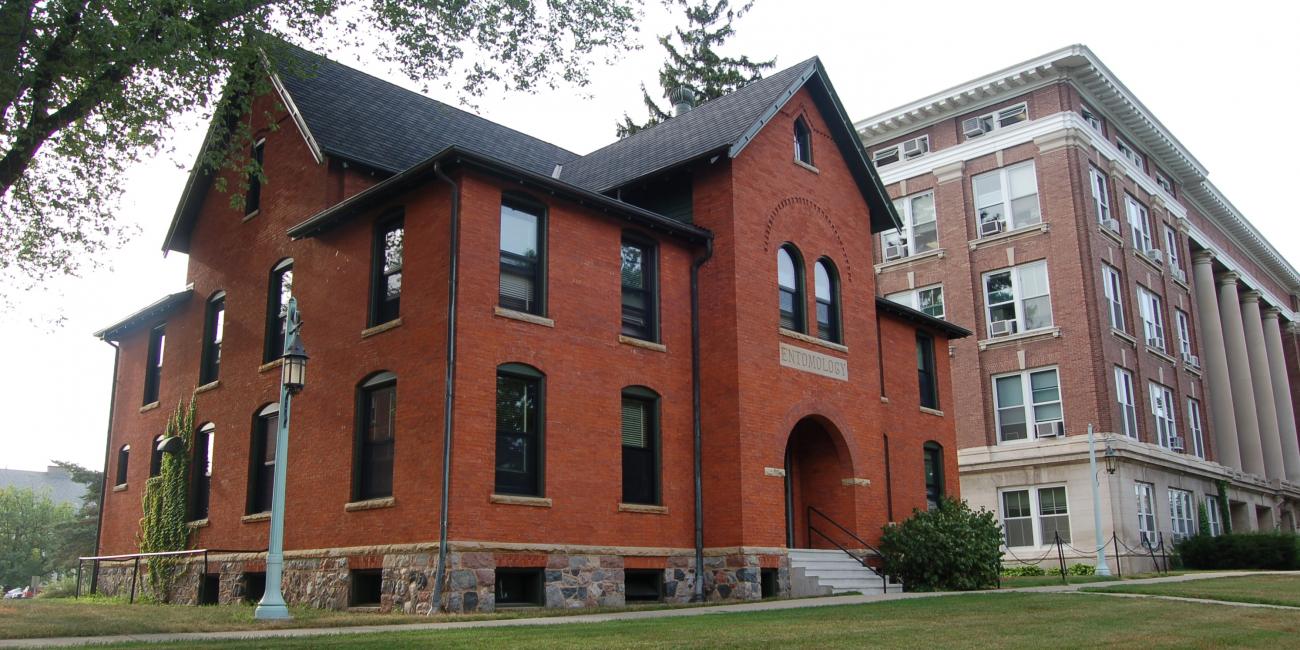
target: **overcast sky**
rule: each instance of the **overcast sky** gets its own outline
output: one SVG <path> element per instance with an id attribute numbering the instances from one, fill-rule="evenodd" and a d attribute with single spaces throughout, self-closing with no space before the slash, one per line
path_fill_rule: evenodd
<path id="1" fill-rule="evenodd" d="M 1300 135 L 1288 113 L 1300 105 L 1295 69 L 1300 62 L 1300 2 L 1063 2 L 990 5 L 967 2 L 790 2 L 759 0 L 725 51 L 760 58 L 776 57 L 780 68 L 820 55 L 851 119 L 861 119 L 1072 43 L 1086 44 L 1210 171 L 1209 177 L 1295 266 L 1300 260 L 1294 189 L 1294 152 L 1300 149 Z M 161 255 L 161 243 L 205 127 L 191 116 L 173 137 L 177 157 L 159 159 L 132 169 L 120 217 L 141 232 L 127 247 L 104 257 L 105 267 L 87 277 L 55 283 L 21 300 L 17 312 L 0 315 L 0 467 L 42 470 L 50 459 L 68 460 L 99 469 L 103 464 L 113 349 L 90 334 L 185 284 L 185 255 Z M 533 96 L 496 94 L 481 101 L 479 114 L 582 154 L 612 141 L 615 121 L 626 111 L 641 120 L 640 83 L 653 87 L 663 54 L 654 39 L 677 22 L 656 0 L 648 0 L 641 36 L 644 49 L 593 75 L 593 85 L 585 91 L 569 88 Z M 366 60 L 364 53 L 342 53 L 339 60 L 408 87 L 418 86 Z M 66 317 L 62 326 L 29 324 L 54 315 Z M 454 94 L 435 92 L 434 97 L 455 103 Z"/>

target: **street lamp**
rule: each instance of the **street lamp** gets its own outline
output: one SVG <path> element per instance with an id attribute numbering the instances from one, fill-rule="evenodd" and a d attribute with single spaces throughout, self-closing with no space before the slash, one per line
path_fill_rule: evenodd
<path id="1" fill-rule="evenodd" d="M 1115 474 L 1117 470 L 1118 460 L 1118 454 L 1110 439 L 1107 439 L 1104 457 L 1106 472 L 1111 475 Z"/>
<path id="2" fill-rule="evenodd" d="M 1101 526 L 1102 522 L 1099 494 L 1099 479 L 1095 446 L 1094 428 L 1091 422 L 1088 426 L 1088 435 L 1089 455 L 1091 474 L 1091 487 L 1093 503 L 1095 539 L 1097 547 L 1096 575 L 1109 577 L 1110 573 L 1105 554 L 1105 543 L 1103 539 Z M 1114 450 L 1108 439 L 1106 453 L 1106 467 L 1108 474 L 1115 471 L 1112 466 Z"/>
<path id="3" fill-rule="evenodd" d="M 285 338 L 283 349 L 280 402 L 275 449 L 273 491 L 266 569 L 266 577 L 264 594 L 255 611 L 255 618 L 265 620 L 282 620 L 291 618 L 282 594 L 283 538 L 288 439 L 292 397 L 301 392 L 305 383 L 305 365 L 308 357 L 300 339 L 301 322 L 295 298 L 291 297 L 286 305 Z"/>

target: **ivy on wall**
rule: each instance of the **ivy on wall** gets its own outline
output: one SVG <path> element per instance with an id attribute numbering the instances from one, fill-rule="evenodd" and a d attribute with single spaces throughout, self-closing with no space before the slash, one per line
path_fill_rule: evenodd
<path id="1" fill-rule="evenodd" d="M 184 445 L 180 453 L 163 453 L 160 474 L 146 481 L 143 499 L 143 512 L 138 539 L 140 551 L 146 553 L 183 550 L 187 547 L 189 534 L 188 519 L 189 468 L 194 436 L 195 402 L 193 396 L 187 405 L 181 400 L 166 424 L 165 440 L 177 436 Z M 155 598 L 162 602 L 170 602 L 173 588 L 183 566 L 183 560 L 173 557 L 149 557 L 147 561 L 149 586 Z"/>

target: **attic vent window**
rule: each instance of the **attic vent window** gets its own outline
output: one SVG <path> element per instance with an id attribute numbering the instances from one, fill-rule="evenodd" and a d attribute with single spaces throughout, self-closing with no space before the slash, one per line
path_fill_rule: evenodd
<path id="1" fill-rule="evenodd" d="M 797 161 L 810 166 L 813 165 L 811 138 L 811 131 L 806 121 L 802 116 L 795 120 L 794 129 L 794 144 L 795 158 Z"/>
<path id="2" fill-rule="evenodd" d="M 930 151 L 928 135 L 923 135 L 876 151 L 872 157 L 877 168 L 903 160 L 910 160 L 924 155 Z"/>
<path id="3" fill-rule="evenodd" d="M 1024 102 L 986 114 L 968 118 L 962 121 L 962 130 L 967 139 L 978 137 L 996 130 L 1026 121 L 1028 118 L 1027 103 Z"/>

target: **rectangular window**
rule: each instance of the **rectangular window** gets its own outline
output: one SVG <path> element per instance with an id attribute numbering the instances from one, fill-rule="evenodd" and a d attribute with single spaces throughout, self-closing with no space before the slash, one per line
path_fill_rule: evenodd
<path id="1" fill-rule="evenodd" d="M 1070 543 L 1071 535 L 1066 488 L 1061 486 L 1002 491 L 1003 523 L 1006 547 L 1040 546 L 1054 544 L 1058 536 L 1063 543 Z"/>
<path id="2" fill-rule="evenodd" d="M 1172 532 L 1175 543 L 1191 537 L 1196 531 L 1192 493 L 1184 490 L 1170 489 L 1168 493 Z"/>
<path id="3" fill-rule="evenodd" d="M 930 442 L 925 444 L 923 448 L 924 460 L 924 470 L 927 504 L 929 511 L 938 509 L 940 499 L 944 493 L 944 489 L 942 448 L 938 444 Z"/>
<path id="4" fill-rule="evenodd" d="M 1035 541 L 1033 518 L 1033 511 L 1030 501 L 1030 490 L 1025 490 L 1003 491 L 1003 526 L 1005 533 L 1005 542 L 1007 547 L 1014 547 L 1035 546 Z"/>
<path id="5" fill-rule="evenodd" d="M 643 396 L 623 394 L 622 403 L 621 439 L 622 447 L 622 503 L 658 505 L 657 436 L 657 405 L 655 400 Z"/>
<path id="6" fill-rule="evenodd" d="M 1118 232 L 1117 226 L 1113 226 L 1110 221 L 1111 215 L 1108 186 L 1108 182 L 1105 174 L 1095 167 L 1090 166 L 1090 183 L 1094 207 L 1099 223 Z"/>
<path id="7" fill-rule="evenodd" d="M 390 373 L 384 373 L 364 385 L 361 392 L 361 426 L 358 443 L 359 460 L 353 498 L 361 500 L 389 497 L 393 495 L 393 480 L 396 401 L 396 384 Z"/>
<path id="8" fill-rule="evenodd" d="M 162 366 L 163 366 L 166 339 L 165 332 L 165 324 L 161 324 L 154 327 L 149 334 L 143 394 L 143 404 L 147 405 L 158 401 Z"/>
<path id="9" fill-rule="evenodd" d="M 499 305 L 504 308 L 544 316 L 543 296 L 544 254 L 543 214 L 540 208 L 509 200 L 503 200 L 501 211 Z"/>
<path id="10" fill-rule="evenodd" d="M 1086 105 L 1082 105 L 1080 109 L 1081 116 L 1088 125 L 1099 134 L 1103 132 L 1102 123 L 1101 119 L 1096 112 L 1091 109 Z"/>
<path id="11" fill-rule="evenodd" d="M 885 299 L 916 309 L 936 318 L 943 319 L 945 314 L 942 284 L 914 289 L 885 295 Z"/>
<path id="12" fill-rule="evenodd" d="M 894 206 L 904 225 L 900 230 L 888 231 L 882 235 L 883 257 L 887 261 L 924 253 L 939 248 L 933 192 L 926 192 L 921 194 L 896 200 Z"/>
<path id="13" fill-rule="evenodd" d="M 1155 418 L 1157 437 L 1156 443 L 1165 448 L 1174 448 L 1181 450 L 1182 440 L 1176 440 L 1177 436 L 1175 406 L 1172 391 L 1167 387 L 1151 381 L 1149 387 L 1152 414 Z"/>
<path id="14" fill-rule="evenodd" d="M 544 578 L 544 568 L 497 568 L 495 572 L 495 602 L 497 606 L 543 605 L 545 601 Z"/>
<path id="15" fill-rule="evenodd" d="M 1161 172 L 1157 170 L 1155 173 L 1155 177 L 1157 185 L 1172 196 L 1175 194 L 1174 190 L 1174 186 L 1170 179 Z"/>
<path id="16" fill-rule="evenodd" d="M 1115 375 L 1121 430 L 1124 435 L 1134 439 L 1138 439 L 1138 427 L 1137 412 L 1132 374 L 1124 368 L 1115 367 Z"/>
<path id="17" fill-rule="evenodd" d="M 1156 536 L 1156 519 L 1154 495 L 1154 486 L 1148 483 L 1136 482 L 1136 490 L 1138 525 L 1140 541 L 1144 543 L 1155 544 Z"/>
<path id="18" fill-rule="evenodd" d="M 272 270 L 268 292 L 268 300 L 264 358 L 267 363 L 283 357 L 289 300 L 292 296 L 294 275 L 292 260 L 284 260 Z"/>
<path id="19" fill-rule="evenodd" d="M 657 341 L 657 283 L 655 259 L 655 248 L 645 244 L 623 240 L 621 247 L 622 328 L 622 334 L 630 337 L 648 341 Z"/>
<path id="20" fill-rule="evenodd" d="M 205 334 L 201 360 L 200 385 L 207 384 L 218 380 L 221 357 L 221 349 L 224 331 L 225 295 L 221 293 L 209 300 L 205 317 Z"/>
<path id="21" fill-rule="evenodd" d="M 1154 247 L 1148 209 L 1131 196 L 1126 194 L 1125 199 L 1126 216 L 1131 227 L 1133 244 L 1136 251 L 1149 256 Z"/>
<path id="22" fill-rule="evenodd" d="M 1211 536 L 1218 536 L 1223 534 L 1223 529 L 1222 518 L 1220 510 L 1220 501 L 1218 497 L 1213 495 L 1206 495 L 1205 499 L 1206 503 L 1207 518 Z"/>
<path id="23" fill-rule="evenodd" d="M 261 139 L 255 143 L 251 151 L 251 157 L 257 169 L 249 174 L 247 180 L 248 187 L 245 197 L 245 216 L 256 214 L 260 209 L 261 177 L 263 173 L 264 151 L 265 139 Z"/>
<path id="24" fill-rule="evenodd" d="M 1187 409 L 1188 427 L 1190 435 L 1193 453 L 1200 458 L 1205 458 L 1205 448 L 1200 405 L 1198 400 L 1194 398 L 1187 398 Z"/>
<path id="25" fill-rule="evenodd" d="M 1165 335 L 1161 298 L 1144 287 L 1139 286 L 1139 303 L 1141 315 L 1143 322 L 1143 330 L 1144 340 L 1147 346 L 1162 352 L 1166 352 Z"/>
<path id="26" fill-rule="evenodd" d="M 1121 138 L 1116 138 L 1116 146 L 1121 156 L 1136 166 L 1140 170 L 1145 171 L 1144 156 Z"/>
<path id="27" fill-rule="evenodd" d="M 1038 197 L 1035 168 L 1033 160 L 978 175 L 973 178 L 977 224 L 981 237 L 995 235 L 1003 232 L 1037 224 L 1042 221 Z"/>
<path id="28" fill-rule="evenodd" d="M 939 409 L 939 401 L 935 363 L 934 342 L 932 337 L 925 333 L 918 331 L 916 335 L 920 406 L 933 409 Z"/>
<path id="29" fill-rule="evenodd" d="M 249 495 L 247 513 L 252 514 L 270 511 L 272 504 L 278 423 L 278 410 L 258 417 L 255 424 L 251 460 Z"/>
<path id="30" fill-rule="evenodd" d="M 1050 327 L 1054 324 L 1050 299 L 1048 272 L 1046 260 L 1031 263 L 985 274 L 984 279 L 987 324 L 990 337 L 1031 331 Z"/>
<path id="31" fill-rule="evenodd" d="M 1108 305 L 1111 328 L 1122 332 L 1126 331 L 1121 273 L 1117 269 L 1103 262 L 1102 267 L 1102 276 L 1104 288 L 1104 294 Z"/>
<path id="32" fill-rule="evenodd" d="M 978 137 L 993 131 L 1028 120 L 1027 104 L 1023 102 L 1018 104 L 982 115 L 967 118 L 962 121 L 962 129 L 964 134 L 968 139 Z"/>
<path id="33" fill-rule="evenodd" d="M 381 222 L 375 232 L 372 254 L 371 287 L 369 325 L 373 326 L 396 320 L 400 314 L 400 305 L 404 247 L 404 223 L 402 215 Z"/>
<path id="34" fill-rule="evenodd" d="M 928 135 L 922 135 L 876 151 L 873 155 L 875 166 L 880 167 L 894 163 L 900 160 L 909 160 L 922 156 L 930 151 Z"/>
<path id="35" fill-rule="evenodd" d="M 499 370 L 497 375 L 496 416 L 497 426 L 495 483 L 495 493 L 531 496 L 541 496 L 541 416 L 541 377 L 503 372 Z"/>
<path id="36" fill-rule="evenodd" d="M 1165 238 L 1167 261 L 1170 268 L 1178 271 L 1182 271 L 1179 255 L 1179 247 L 1177 235 L 1174 229 L 1167 225 L 1163 226 Z"/>
<path id="37" fill-rule="evenodd" d="M 1031 437 L 1054 437 L 1063 431 L 1063 415 L 1058 370 L 1050 368 L 994 377 L 994 402 L 999 441 L 1004 442 L 1025 440 Z"/>
<path id="38" fill-rule="evenodd" d="M 1174 308 L 1176 327 L 1179 343 L 1179 350 L 1185 362 L 1192 357 L 1193 352 L 1192 348 L 1190 330 L 1190 318 L 1187 312 L 1183 311 L 1182 309 Z"/>
<path id="39" fill-rule="evenodd" d="M 215 440 L 215 428 L 211 425 L 207 425 L 197 433 L 194 446 L 192 471 L 192 495 L 190 521 L 208 519 L 209 510 L 212 470 L 212 463 Z"/>

